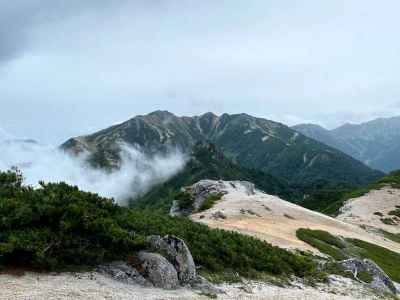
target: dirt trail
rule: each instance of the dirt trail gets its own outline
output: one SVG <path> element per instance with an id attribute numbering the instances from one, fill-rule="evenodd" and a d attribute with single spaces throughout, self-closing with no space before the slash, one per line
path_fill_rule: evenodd
<path id="1" fill-rule="evenodd" d="M 97 273 L 89 273 L 77 274 L 67 273 L 50 275 L 46 274 L 27 273 L 23 276 L 18 277 L 7 275 L 0 275 L 0 300 L 99 300 L 196 300 L 207 300 L 211 298 L 184 288 L 172 291 L 153 288 L 147 288 L 121 283 Z M 339 300 L 362 299 L 373 300 L 378 299 L 371 291 L 367 290 L 360 284 L 341 278 L 337 278 L 330 285 L 315 287 L 306 287 L 300 284 L 289 288 L 283 288 L 264 283 L 248 282 L 244 284 L 225 285 L 219 286 L 226 292 L 217 298 L 223 300 L 311 300 Z"/>

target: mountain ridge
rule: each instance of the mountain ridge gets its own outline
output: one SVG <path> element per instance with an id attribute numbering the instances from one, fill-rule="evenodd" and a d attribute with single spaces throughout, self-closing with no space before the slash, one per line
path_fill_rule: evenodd
<path id="1" fill-rule="evenodd" d="M 302 124 L 291 127 L 301 133 L 309 137 L 319 141 L 339 150 L 359 160 L 373 168 L 381 170 L 385 172 L 390 172 L 400 168 L 400 156 L 397 154 L 400 153 L 400 117 L 393 117 L 389 118 L 380 118 L 367 122 L 359 124 L 353 124 L 347 123 L 335 129 L 331 130 L 326 129 L 318 125 L 312 124 Z M 315 130 L 316 126 L 318 126 L 318 130 Z"/>
<path id="2" fill-rule="evenodd" d="M 179 117 L 167 111 L 156 111 L 147 115 L 140 115 L 120 124 L 104 129 L 93 134 L 70 139 L 60 147 L 74 153 L 87 150 L 91 155 L 92 160 L 97 167 L 108 163 L 112 166 L 117 164 L 118 158 L 118 143 L 125 143 L 138 146 L 149 154 L 165 153 L 173 147 L 187 154 L 197 142 L 211 142 L 221 149 L 228 158 L 244 167 L 251 169 L 257 169 L 297 184 L 307 184 L 316 180 L 325 179 L 361 185 L 380 177 L 382 173 L 371 169 L 347 155 L 335 149 L 307 137 L 280 123 L 244 114 L 223 114 L 219 116 L 212 113 L 191 117 Z"/>

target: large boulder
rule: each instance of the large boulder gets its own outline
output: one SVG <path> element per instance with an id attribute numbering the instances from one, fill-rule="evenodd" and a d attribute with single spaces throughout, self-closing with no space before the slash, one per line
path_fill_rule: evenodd
<path id="1" fill-rule="evenodd" d="M 137 284 L 143 286 L 153 286 L 153 284 L 146 280 L 136 269 L 124 262 L 114 262 L 109 264 L 100 266 L 98 267 L 98 271 L 103 274 L 109 276 L 115 280 L 125 283 L 130 284 Z"/>
<path id="2" fill-rule="evenodd" d="M 176 237 L 172 235 L 167 235 L 163 237 L 159 236 L 148 236 L 148 242 L 150 243 L 152 250 L 159 253 L 168 259 L 168 260 L 175 268 L 177 272 L 180 282 L 184 284 L 189 283 L 196 278 L 196 267 L 193 258 L 189 249 L 183 240 Z"/>
<path id="3" fill-rule="evenodd" d="M 354 258 L 340 262 L 344 269 L 352 273 L 355 278 L 361 281 L 363 281 L 361 274 L 363 273 L 367 274 L 371 278 L 370 282 L 364 282 L 374 289 L 384 292 L 388 292 L 393 294 L 397 294 L 397 290 L 394 284 L 387 274 L 376 264 L 372 261 L 367 259 L 358 259 Z"/>
<path id="4" fill-rule="evenodd" d="M 139 265 L 134 266 L 140 273 L 156 287 L 167 289 L 176 289 L 179 285 L 178 275 L 173 265 L 164 257 L 157 253 L 139 252 L 137 257 Z"/>
<path id="5" fill-rule="evenodd" d="M 210 180 L 201 180 L 193 185 L 182 189 L 182 192 L 186 193 L 192 197 L 193 201 L 192 207 L 188 208 L 179 208 L 179 201 L 174 200 L 170 212 L 170 216 L 187 216 L 193 213 L 198 212 L 201 207 L 207 198 L 211 195 L 225 195 L 229 193 L 229 191 L 235 190 L 239 190 L 243 192 L 248 195 L 254 195 L 256 190 L 254 184 L 246 181 L 226 181 L 218 180 L 220 181 Z"/>

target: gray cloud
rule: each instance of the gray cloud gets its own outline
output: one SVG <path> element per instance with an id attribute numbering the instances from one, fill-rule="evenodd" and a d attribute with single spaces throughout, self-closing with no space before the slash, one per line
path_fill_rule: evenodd
<path id="1" fill-rule="evenodd" d="M 330 128 L 344 121 L 358 122 L 381 116 L 389 116 L 400 113 L 392 104 L 399 101 L 399 62 L 400 43 L 397 38 L 400 22 L 397 16 L 400 5 L 399 1 L 391 0 L 380 3 L 368 0 L 282 1 L 271 3 L 267 1 L 190 1 L 186 0 L 120 1 L 85 1 L 15 0 L 2 3 L 0 13 L 0 94 L 2 105 L 0 112 L 0 126 L 18 135 L 59 142 L 70 136 L 95 130 L 136 115 L 159 109 L 167 109 L 178 114 L 192 115 L 212 110 L 217 113 L 230 112 L 245 112 L 291 124 L 302 120 L 318 122 Z"/>
<path id="2" fill-rule="evenodd" d="M 89 168 L 86 162 L 86 156 L 72 157 L 57 148 L 46 145 L 30 143 L 25 143 L 17 141 L 4 140 L 0 132 L 0 171 L 4 171 L 16 166 L 22 170 L 26 185 L 37 186 L 39 181 L 52 182 L 66 182 L 70 184 L 79 186 L 83 190 L 93 192 L 106 197 L 113 197 L 121 204 L 126 204 L 127 199 L 146 192 L 154 185 L 164 181 L 182 169 L 187 159 L 180 152 L 173 152 L 166 156 L 148 157 L 136 148 L 121 145 L 121 165 L 119 169 L 112 172 L 97 169 Z"/>

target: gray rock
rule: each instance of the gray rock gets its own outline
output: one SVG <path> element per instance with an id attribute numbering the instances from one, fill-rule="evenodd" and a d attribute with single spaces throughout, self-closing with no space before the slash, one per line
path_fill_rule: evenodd
<path id="1" fill-rule="evenodd" d="M 143 276 L 148 280 L 156 287 L 167 289 L 174 289 L 179 286 L 179 282 L 177 272 L 172 264 L 165 258 L 159 254 L 155 253 L 141 252 L 138 255 L 138 259 L 141 265 L 142 270 L 140 270 Z"/>
<path id="2" fill-rule="evenodd" d="M 361 272 L 365 272 L 369 274 L 372 278 L 372 282 L 367 284 L 373 289 L 394 294 L 396 294 L 397 290 L 394 284 L 387 274 L 377 265 L 373 261 L 366 259 L 360 260 L 362 259 L 351 259 L 340 262 L 343 267 L 348 271 L 352 272 L 355 278 L 361 281 L 358 276 Z"/>
<path id="3" fill-rule="evenodd" d="M 227 218 L 225 214 L 221 211 L 218 211 L 212 214 L 212 218 L 214 218 L 216 220 L 221 219 L 225 219 Z"/>
<path id="4" fill-rule="evenodd" d="M 221 294 L 225 293 L 223 290 L 218 288 L 213 285 L 207 280 L 204 278 L 200 276 L 197 276 L 190 284 L 190 285 L 192 289 L 200 291 L 201 293 L 208 294 Z"/>
<path id="5" fill-rule="evenodd" d="M 183 240 L 171 235 L 167 235 L 164 237 L 156 236 L 152 236 L 148 237 L 148 241 L 153 249 L 151 250 L 162 254 L 174 266 L 178 274 L 178 277 L 181 283 L 188 283 L 196 278 L 196 269 L 195 264 L 193 258 L 189 249 Z"/>
<path id="6" fill-rule="evenodd" d="M 220 181 L 206 180 L 202 180 L 191 186 L 183 188 L 182 191 L 191 194 L 193 198 L 193 207 L 189 209 L 180 209 L 177 201 L 174 201 L 172 206 L 170 210 L 170 216 L 187 216 L 198 211 L 208 196 L 215 194 L 226 194 L 227 183 L 228 185 L 231 182 Z"/>
<path id="7" fill-rule="evenodd" d="M 154 286 L 150 282 L 145 279 L 136 269 L 130 266 L 124 262 L 114 262 L 109 264 L 100 266 L 98 268 L 98 272 L 109 276 L 118 281 L 130 284 L 137 284 L 143 286 Z"/>

